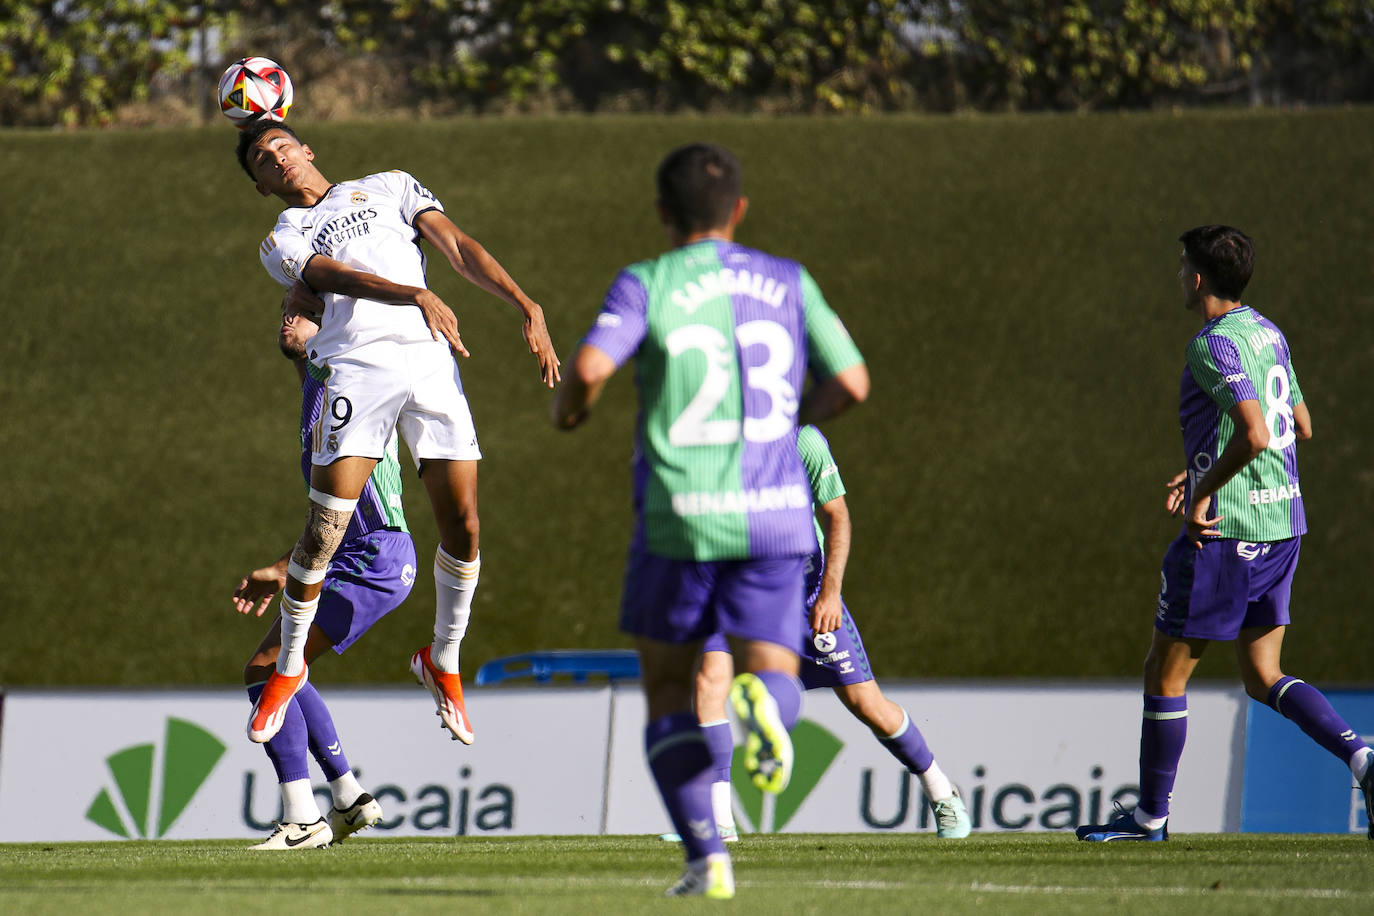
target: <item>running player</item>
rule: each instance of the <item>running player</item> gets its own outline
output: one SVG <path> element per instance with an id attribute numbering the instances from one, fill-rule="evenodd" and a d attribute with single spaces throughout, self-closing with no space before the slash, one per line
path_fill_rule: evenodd
<path id="1" fill-rule="evenodd" d="M 365 486 L 344 538 L 326 573 L 317 614 L 306 638 L 305 657 L 310 663 L 331 647 L 340 655 L 379 619 L 400 605 L 410 592 L 416 573 L 416 552 L 403 515 L 397 442 L 394 435 Z M 381 806 L 358 782 L 351 769 L 327 706 L 313 686 L 307 682 L 288 702 L 281 729 L 264 746 L 278 777 L 283 816 L 271 835 L 253 850 L 286 850 L 327 846 L 382 820 Z M 309 315 L 323 305 L 300 284 L 295 284 L 284 299 L 278 342 L 282 353 L 294 362 L 301 381 L 302 401 L 300 429 L 303 475 L 308 483 L 310 472 L 310 438 L 325 403 L 325 387 L 320 373 L 308 364 L 305 348 L 320 328 Z M 290 551 L 275 562 L 245 575 L 232 597 L 237 612 L 261 617 L 275 595 L 285 586 Z M 243 671 L 250 700 L 256 702 L 276 662 L 281 647 L 280 622 L 275 620 Z M 307 748 L 327 778 L 333 801 L 327 820 L 321 814 L 311 789 Z"/>
<path id="2" fill-rule="evenodd" d="M 862 356 L 802 265 L 734 243 L 734 233 L 747 208 L 738 159 L 723 147 L 694 143 L 671 152 L 657 168 L 658 213 L 672 250 L 620 272 L 553 400 L 552 421 L 566 430 L 582 424 L 613 373 L 633 355 L 641 405 L 633 474 L 637 519 L 628 561 L 619 626 L 636 638 L 648 711 L 645 742 L 648 763 L 673 825 L 684 838 L 686 872 L 668 895 L 734 896 L 732 865 L 711 818 L 711 757 L 692 707 L 693 669 L 704 638 L 719 630 L 730 636 L 741 671 L 730 693 L 749 730 L 744 763 L 766 791 L 781 791 L 790 775 L 792 750 L 787 732 L 801 711 L 795 615 L 802 610 L 805 563 L 816 547 L 806 473 L 797 451 L 797 423 L 831 417 L 867 396 L 869 380 Z M 817 382 L 802 395 L 808 367 Z"/>
<path id="3" fill-rule="evenodd" d="M 453 354 L 468 356 L 451 309 L 425 286 L 425 259 L 417 240 L 427 239 L 462 277 L 515 307 L 522 314 L 524 340 L 538 360 L 542 382 L 552 387 L 559 379 L 559 365 L 541 311 L 488 252 L 447 218 L 439 201 L 411 175 L 396 170 L 334 185 L 316 168 L 314 151 L 280 122 L 264 122 L 242 130 L 235 153 L 262 195 L 275 195 L 288 205 L 260 249 L 263 266 L 285 287 L 300 279 L 325 302 L 321 332 L 311 341 L 308 360 L 327 386 L 327 402 L 313 436 L 309 513 L 304 532 L 290 557 L 282 600 L 281 651 L 247 726 L 251 741 L 268 741 L 280 727 L 290 699 L 309 676 L 303 651 L 328 565 L 347 528 L 364 487 L 395 430 L 406 440 L 435 515 L 440 541 L 435 557 L 436 611 L 433 642 L 412 655 L 411 671 L 432 693 L 442 723 L 456 739 L 470 744 L 475 738 L 464 707 L 459 667 L 459 648 L 467 626 L 480 568 L 477 502 L 477 438 Z"/>
<path id="4" fill-rule="evenodd" d="M 808 475 L 816 516 L 816 531 L 821 547 L 806 565 L 806 606 L 797 619 L 800 634 L 801 680 L 806 690 L 831 688 L 849 711 L 872 730 L 879 743 L 920 780 L 935 817 L 938 838 L 964 838 L 972 831 L 965 804 L 935 759 L 919 729 L 902 707 L 885 696 L 874 679 L 859 631 L 840 594 L 851 541 L 851 523 L 845 496 L 846 490 L 825 437 L 814 425 L 801 428 L 797 444 Z M 733 814 L 730 775 L 734 741 L 725 706 L 734 670 L 726 637 L 715 633 L 705 641 L 696 683 L 696 708 L 713 762 L 712 804 L 718 832 L 727 843 L 739 838 Z M 680 840 L 677 834 L 668 834 L 663 839 Z"/>
<path id="5" fill-rule="evenodd" d="M 1289 616 L 1291 585 L 1306 524 L 1296 457 L 1296 443 L 1311 438 L 1311 419 L 1292 365 L 1288 342 L 1275 324 L 1239 300 L 1253 272 L 1253 241 L 1238 229 L 1212 224 L 1183 233 L 1180 278 L 1186 309 L 1198 312 L 1204 327 L 1187 345 L 1180 409 L 1186 468 L 1167 483 L 1166 511 L 1184 514 L 1185 527 L 1165 553 L 1152 645 L 1145 660 L 1140 762 L 1140 798 L 1134 811 L 1121 810 L 1108 824 L 1079 826 L 1076 836 L 1084 841 L 1167 841 L 1171 794 L 1187 731 L 1186 683 L 1210 641 L 1233 641 L 1248 696 L 1271 707 L 1348 765 L 1364 794 L 1374 839 L 1374 753 L 1341 718 L 1318 689 L 1280 670 L 1280 651 Z"/>

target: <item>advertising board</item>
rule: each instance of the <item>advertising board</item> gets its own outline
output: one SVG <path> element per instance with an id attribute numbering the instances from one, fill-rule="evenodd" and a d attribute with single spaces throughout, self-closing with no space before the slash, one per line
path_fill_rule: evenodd
<path id="1" fill-rule="evenodd" d="M 250 706 L 241 691 L 51 692 L 16 690 L 5 693 L 0 747 L 0 841 L 85 841 L 123 838 L 263 838 L 280 816 L 280 798 L 273 769 L 261 747 L 248 741 L 244 731 Z M 387 817 L 376 829 L 378 835 L 591 834 L 602 832 L 610 688 L 483 689 L 472 708 L 478 741 L 470 747 L 451 741 L 434 714 L 433 703 L 421 688 L 325 691 L 347 758 L 362 782 L 381 802 Z M 323 812 L 331 804 L 326 784 L 312 763 L 316 790 Z"/>
<path id="2" fill-rule="evenodd" d="M 325 689 L 348 761 L 387 813 L 372 835 L 656 834 L 670 829 L 643 758 L 644 703 L 638 682 L 606 686 L 531 686 L 470 689 L 467 698 L 478 737 L 471 748 L 448 740 L 425 693 L 417 689 Z M 275 776 L 264 752 L 243 735 L 249 707 L 239 690 L 211 691 L 9 691 L 4 698 L 0 756 L 0 841 L 83 841 L 127 838 L 262 838 L 281 814 Z M 1109 816 L 1114 802 L 1135 802 L 1140 690 L 1121 686 L 892 683 L 885 693 L 908 710 L 969 806 L 976 831 L 1060 831 Z M 745 832 L 873 832 L 933 829 L 919 785 L 828 690 L 807 693 L 802 719 L 794 733 L 797 761 L 791 785 L 777 798 L 756 792 L 737 765 L 733 780 L 738 821 Z M 1239 689 L 1200 688 L 1190 693 L 1190 734 L 1174 796 L 1174 831 L 1234 831 L 1241 827 L 1241 774 L 1247 700 Z M 328 789 L 315 769 L 316 791 L 323 811 L 330 803 Z"/>

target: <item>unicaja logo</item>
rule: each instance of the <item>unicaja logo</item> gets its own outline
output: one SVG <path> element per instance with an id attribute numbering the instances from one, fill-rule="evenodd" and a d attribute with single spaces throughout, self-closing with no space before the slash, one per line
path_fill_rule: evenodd
<path id="1" fill-rule="evenodd" d="M 191 722 L 168 717 L 161 746 L 151 743 L 129 747 L 106 758 L 106 764 L 114 785 L 102 788 L 86 812 L 86 819 L 111 832 L 126 838 L 157 838 L 163 836 L 185 809 L 224 753 L 226 746 L 213 735 Z"/>
<path id="2" fill-rule="evenodd" d="M 754 786 L 742 763 L 744 755 L 742 747 L 737 748 L 732 761 L 731 783 L 743 817 L 753 832 L 777 832 L 783 829 L 800 808 L 845 745 L 837 737 L 814 721 L 802 719 L 790 733 L 794 751 L 794 767 L 788 786 L 776 796 L 767 795 Z"/>

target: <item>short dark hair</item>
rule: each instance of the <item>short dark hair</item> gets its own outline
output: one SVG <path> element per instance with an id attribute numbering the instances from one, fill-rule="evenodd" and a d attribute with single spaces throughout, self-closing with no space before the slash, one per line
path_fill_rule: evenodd
<path id="1" fill-rule="evenodd" d="M 293 129 L 289 127 L 283 122 L 265 118 L 242 128 L 239 132 L 236 148 L 236 155 L 239 163 L 248 176 L 256 182 L 257 177 L 250 168 L 247 158 L 249 151 L 260 138 L 270 130 L 278 130 L 290 136 L 299 143 L 304 143 Z"/>
<path id="2" fill-rule="evenodd" d="M 658 200 L 677 229 L 685 233 L 719 228 L 727 225 L 732 210 L 741 195 L 742 169 L 738 158 L 729 150 L 719 145 L 704 143 L 693 143 L 678 148 L 669 153 L 659 165 L 656 175 Z"/>
<path id="3" fill-rule="evenodd" d="M 1179 237 L 1188 261 L 1206 280 L 1210 291 L 1219 298 L 1238 302 L 1252 275 L 1255 250 L 1253 240 L 1238 229 L 1224 225 L 1206 225 L 1189 230 Z"/>

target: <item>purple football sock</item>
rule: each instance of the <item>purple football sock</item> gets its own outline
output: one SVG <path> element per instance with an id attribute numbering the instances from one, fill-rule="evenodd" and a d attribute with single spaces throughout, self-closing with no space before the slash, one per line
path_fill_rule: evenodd
<path id="1" fill-rule="evenodd" d="M 799 679 L 791 674 L 775 670 L 764 670 L 753 673 L 762 681 L 777 705 L 780 717 L 785 727 L 790 731 L 799 719 L 803 694 L 803 688 Z"/>
<path id="2" fill-rule="evenodd" d="M 1169 813 L 1171 796 L 1187 732 L 1187 696 L 1169 697 L 1145 695 L 1142 722 L 1139 765 L 1140 769 L 1140 784 L 1139 811 L 1152 817 L 1166 817 Z"/>
<path id="3" fill-rule="evenodd" d="M 712 853 L 724 853 L 724 845 L 716 830 L 711 798 L 713 775 L 712 760 L 695 714 L 683 712 L 657 718 L 645 727 L 644 742 L 650 769 L 675 830 L 682 838 L 686 860 L 694 861 Z"/>
<path id="4" fill-rule="evenodd" d="M 715 782 L 730 782 L 732 756 L 734 747 L 734 738 L 731 726 L 728 720 L 721 720 L 702 725 L 701 729 L 712 760 L 713 778 Z"/>
<path id="5" fill-rule="evenodd" d="M 1329 702 L 1319 690 L 1296 677 L 1284 676 L 1271 687 L 1267 699 L 1268 705 L 1295 724 L 1320 745 L 1349 765 L 1351 759 L 1356 752 L 1366 746 L 1359 736 L 1331 706 Z"/>
<path id="6" fill-rule="evenodd" d="M 306 726 L 310 751 L 320 766 L 327 781 L 333 781 L 351 770 L 328 708 L 311 683 L 307 682 L 293 698 L 299 704 Z"/>
<path id="7" fill-rule="evenodd" d="M 935 759 L 920 731 L 904 710 L 905 728 L 893 737 L 879 737 L 879 742 L 900 762 L 912 773 L 920 774 L 929 769 Z"/>
<path id="8" fill-rule="evenodd" d="M 294 696 L 286 708 L 283 724 L 277 734 L 263 745 L 277 775 L 279 784 L 309 778 L 306 721 Z M 256 684 L 246 688 L 251 702 L 256 703 L 264 688 L 265 684 Z"/>

